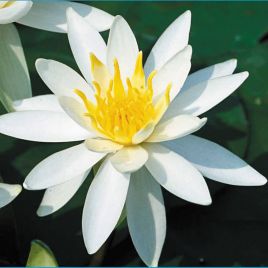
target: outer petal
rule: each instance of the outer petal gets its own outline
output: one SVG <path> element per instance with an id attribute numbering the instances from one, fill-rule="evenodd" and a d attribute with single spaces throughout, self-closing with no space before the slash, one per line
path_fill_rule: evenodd
<path id="1" fill-rule="evenodd" d="M 173 22 L 164 32 L 157 41 L 150 53 L 145 64 L 145 72 L 147 75 L 154 70 L 158 70 L 170 59 L 177 53 L 185 47 L 188 43 L 189 35 L 191 20 L 191 15 L 190 11 L 186 11 Z"/>
<path id="2" fill-rule="evenodd" d="M 88 170 L 96 163 L 106 155 L 103 153 L 98 153 L 89 151 L 86 147 L 84 143 L 69 148 L 53 154 L 42 161 L 30 172 L 26 178 L 24 183 L 24 187 L 29 190 L 36 190 L 45 189 L 65 182 L 79 175 Z"/>
<path id="3" fill-rule="evenodd" d="M 128 189 L 130 173 L 122 174 L 115 169 L 108 158 L 107 158 L 100 168 L 90 187 L 87 195 L 83 212 L 82 227 L 84 240 L 88 253 L 91 254 L 95 253 L 102 245 L 104 243 L 115 227 L 119 219 L 124 206 Z"/>
<path id="4" fill-rule="evenodd" d="M 177 139 L 190 134 L 194 132 L 199 130 L 207 122 L 207 118 L 203 118 L 201 119 L 197 117 L 189 115 L 180 115 L 158 124 L 155 129 L 152 135 L 145 141 L 148 142 L 161 142 L 169 140 Z"/>
<path id="5" fill-rule="evenodd" d="M 69 116 L 62 112 L 44 111 L 22 111 L 18 112 L 10 113 L 0 116 L 0 133 L 17 138 L 26 140 L 42 142 L 60 142 L 77 141 L 85 139 L 91 135 L 88 131 L 81 127 L 72 120 Z"/>
<path id="6" fill-rule="evenodd" d="M 197 116 L 209 110 L 215 106 L 222 101 L 237 89 L 245 80 L 248 76 L 248 72 L 244 72 L 232 75 L 218 78 L 202 82 L 186 90 L 177 96 L 170 105 L 168 109 L 163 118 L 165 119 L 170 118 L 176 116 L 180 114 L 191 114 Z"/>
<path id="7" fill-rule="evenodd" d="M 169 83 L 171 83 L 172 87 L 170 93 L 170 99 L 172 100 L 176 97 L 185 81 L 190 70 L 191 66 L 191 60 L 192 50 L 191 46 L 186 46 L 183 50 L 179 52 L 166 63 L 159 71 L 154 78 L 153 81 L 154 94 L 156 98 L 163 95 Z"/>
<path id="8" fill-rule="evenodd" d="M 92 77 L 90 72 L 91 68 L 90 61 L 90 53 L 94 53 L 94 55 L 98 57 L 105 65 L 106 61 L 106 45 L 103 39 L 96 29 L 95 29 L 73 10 L 68 8 L 67 14 L 68 30 L 68 35 L 69 41 L 73 54 L 78 65 L 83 75 L 89 83 Z"/>
<path id="9" fill-rule="evenodd" d="M 69 67 L 59 62 L 53 60 L 39 59 L 36 62 L 36 67 L 37 71 L 42 79 L 45 83 L 56 96 L 65 96 L 76 97 L 76 94 L 74 92 L 75 89 L 79 89 L 85 93 L 89 99 L 94 100 L 93 89 L 87 83 L 79 74 Z M 80 101 L 80 98 L 76 98 Z"/>
<path id="10" fill-rule="evenodd" d="M 21 191 L 22 189 L 22 187 L 20 185 L 16 184 L 11 185 L 11 184 L 0 183 L 0 208 L 1 208 L 13 201 Z"/>
<path id="11" fill-rule="evenodd" d="M 182 91 L 192 87 L 204 81 L 210 80 L 216 78 L 225 76 L 230 75 L 233 73 L 237 65 L 237 61 L 236 59 L 232 59 L 227 61 L 210 66 L 197 71 L 188 76 L 183 86 Z"/>
<path id="12" fill-rule="evenodd" d="M 56 96 L 52 94 L 46 94 L 48 95 L 43 95 L 37 96 L 30 98 L 19 100 L 13 102 L 13 106 L 14 110 L 19 111 L 23 111 L 36 110 L 61 112 L 63 111 L 60 105 Z"/>
<path id="13" fill-rule="evenodd" d="M 145 167 L 132 174 L 126 204 L 128 226 L 132 240 L 137 251 L 141 258 L 147 266 L 158 266 L 158 262 L 160 257 L 166 234 L 166 219 L 165 208 L 161 188 L 157 182 L 153 178 Z"/>
<path id="14" fill-rule="evenodd" d="M 67 32 L 66 14 L 66 10 L 70 7 L 72 8 L 86 20 L 90 24 L 98 31 L 103 31 L 109 29 L 111 25 L 113 20 L 113 16 L 99 9 L 83 4 L 72 2 L 67 1 L 51 2 L 43 2 L 35 1 L 33 6 L 30 12 L 24 17 L 17 22 L 32 27 L 36 28 L 50 31 L 55 32 Z"/>
<path id="15" fill-rule="evenodd" d="M 110 160 L 113 165 L 118 171 L 123 173 L 128 172 L 134 172 L 141 168 L 146 162 L 148 158 L 148 154 L 146 150 L 140 146 L 138 145 L 134 145 L 136 146 L 128 147 L 124 147 L 124 148 L 120 150 L 111 157 Z"/>
<path id="16" fill-rule="evenodd" d="M 209 205 L 211 202 L 211 198 L 205 181 L 201 174 L 192 166 L 189 162 L 179 155 L 160 145 L 153 144 L 155 145 L 146 145 L 145 147 L 149 153 L 149 157 L 146 166 L 155 179 L 165 188 L 172 193 L 188 201 L 199 204 L 204 205 Z"/>
<path id="17" fill-rule="evenodd" d="M 10 23 L 15 22 L 27 14 L 31 8 L 33 3 L 31 2 L 33 1 L 14 1 L 10 6 L 3 8 L 0 9 L 0 24 L 6 24 Z"/>
<path id="18" fill-rule="evenodd" d="M 136 61 L 138 54 L 138 47 L 137 42 L 133 33 L 127 22 L 120 16 L 116 16 L 112 25 L 109 36 L 107 48 L 107 63 L 111 73 L 113 73 L 114 65 L 114 61 L 115 57 L 119 62 L 120 70 L 122 78 L 122 81 L 125 81 L 126 77 L 131 77 L 134 71 Z"/>
<path id="19" fill-rule="evenodd" d="M 259 173 L 245 162 L 241 159 L 229 151 L 219 145 L 215 143 L 199 137 L 190 135 L 179 140 L 168 142 L 165 145 L 171 148 L 184 157 L 194 165 L 204 176 L 213 180 L 228 184 L 234 185 L 251 186 L 257 186 L 265 184 L 267 182 L 266 178 Z"/>
<path id="20" fill-rule="evenodd" d="M 9 111 L 13 111 L 12 101 L 20 99 L 27 98 L 31 97 L 31 87 L 29 75 L 27 66 L 19 36 L 17 30 L 13 24 L 9 24 L 7 25 L 0 25 L 0 52 L 1 56 L 0 65 L 1 72 L 0 73 L 0 98 L 5 107 Z"/>
<path id="21" fill-rule="evenodd" d="M 61 208 L 73 197 L 89 174 L 90 170 L 87 171 L 61 184 L 56 185 L 51 187 L 46 190 L 41 203 L 37 211 L 37 215 L 43 217 L 41 216 L 46 216 L 51 214 L 55 212 Z"/>

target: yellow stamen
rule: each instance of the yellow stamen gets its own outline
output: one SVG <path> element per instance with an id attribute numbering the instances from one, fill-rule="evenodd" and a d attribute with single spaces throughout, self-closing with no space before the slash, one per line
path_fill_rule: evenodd
<path id="1" fill-rule="evenodd" d="M 9 7 L 14 4 L 15 1 L 0 1 L 0 10 L 1 8 L 5 8 Z"/>
<path id="2" fill-rule="evenodd" d="M 114 62 L 114 72 L 113 85 L 113 89 L 114 97 L 116 100 L 120 100 L 124 99 L 125 95 L 125 91 L 121 77 L 119 65 L 117 59 L 115 59 Z"/>
<path id="3" fill-rule="evenodd" d="M 142 52 L 140 51 L 138 55 L 134 72 L 131 80 L 132 84 L 133 87 L 139 89 L 144 89 L 145 87 L 145 76 L 142 64 L 142 60 L 143 56 Z"/>
<path id="4" fill-rule="evenodd" d="M 105 92 L 109 86 L 110 81 L 112 78 L 107 67 L 92 53 L 90 53 L 91 71 L 92 79 L 97 82 L 104 91 Z"/>
<path id="5" fill-rule="evenodd" d="M 82 100 L 89 114 L 94 114 L 95 108 L 93 104 L 88 100 L 86 96 L 81 90 L 77 89 L 74 90 L 74 91 Z"/>
<path id="6" fill-rule="evenodd" d="M 108 138 L 118 143 L 125 145 L 130 145 L 139 142 L 143 139 L 137 138 L 138 133 L 143 133 L 144 138 L 149 133 L 162 117 L 170 102 L 170 94 L 171 84 L 168 85 L 164 93 L 155 104 L 153 100 L 153 79 L 156 74 L 156 71 L 151 72 L 146 82 L 142 63 L 142 51 L 138 55 L 134 72 L 131 78 L 126 78 L 126 88 L 121 77 L 119 64 L 116 58 L 114 61 L 114 75 L 112 76 L 108 71 L 107 67 L 93 54 L 90 55 L 92 75 L 94 79 L 92 83 L 95 89 L 95 94 L 96 104 L 90 101 L 81 90 L 75 89 L 74 91 L 82 100 L 87 110 L 86 116 L 90 117 L 93 127 L 102 134 Z"/>

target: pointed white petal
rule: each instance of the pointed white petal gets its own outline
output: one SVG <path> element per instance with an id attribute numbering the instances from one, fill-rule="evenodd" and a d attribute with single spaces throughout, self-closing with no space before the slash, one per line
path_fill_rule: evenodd
<path id="1" fill-rule="evenodd" d="M 120 16 L 116 16 L 112 25 L 109 36 L 107 48 L 107 63 L 111 73 L 113 73 L 114 65 L 114 59 L 117 58 L 120 68 L 121 76 L 124 83 L 127 77 L 131 77 L 134 71 L 135 66 L 138 53 L 138 47 L 137 42 L 133 33 L 130 27 L 126 21 Z"/>
<path id="2" fill-rule="evenodd" d="M 91 134 L 87 137 L 94 137 L 99 136 L 97 132 L 92 126 L 90 117 L 86 116 L 87 111 L 84 105 L 79 102 L 75 99 L 71 97 L 62 96 L 64 97 L 59 97 L 58 100 L 61 106 L 66 113 L 79 125 L 88 131 Z"/>
<path id="3" fill-rule="evenodd" d="M 40 205 L 37 211 L 37 215 L 41 217 L 49 215 L 55 212 L 61 208 L 73 197 L 87 177 L 90 171 L 90 170 L 87 171 L 65 182 L 51 187 L 46 190 Z"/>
<path id="4" fill-rule="evenodd" d="M 189 35 L 191 20 L 191 11 L 186 11 L 173 22 L 164 32 L 157 41 L 150 53 L 145 64 L 145 72 L 147 75 L 154 70 L 158 70 L 171 58 L 188 44 Z"/>
<path id="5" fill-rule="evenodd" d="M 201 119 L 197 117 L 190 115 L 180 115 L 176 117 L 175 117 L 163 122 L 161 122 L 156 126 L 154 131 L 152 135 L 145 141 L 148 142 L 161 142 L 169 140 L 177 139 L 190 134 L 194 132 L 199 130 L 207 122 L 207 118 L 203 118 Z"/>
<path id="6" fill-rule="evenodd" d="M 163 120 L 176 116 L 180 114 L 191 114 L 197 116 L 209 110 L 215 106 L 226 98 L 238 88 L 245 80 L 248 76 L 248 72 L 243 72 L 241 73 L 235 74 L 228 76 L 217 78 L 210 80 L 202 82 L 186 90 L 177 96 L 170 105 L 168 109 L 163 118 Z"/>
<path id="7" fill-rule="evenodd" d="M 125 147 L 120 150 L 111 157 L 110 160 L 113 165 L 118 171 L 123 173 L 128 172 L 134 172 L 141 168 L 146 162 L 148 158 L 148 154 L 146 150 L 140 146 L 136 145 L 137 146 L 133 146 Z"/>
<path id="8" fill-rule="evenodd" d="M 88 5 L 72 2 L 66 1 L 51 1 L 47 2 L 41 1 L 35 1 L 33 6 L 29 13 L 24 17 L 17 22 L 32 27 L 36 28 L 50 31 L 55 32 L 67 32 L 66 12 L 69 7 L 73 8 L 76 12 L 82 16 L 92 27 L 99 31 L 103 31 L 109 29 L 111 25 L 113 20 L 113 16 L 101 10 Z"/>
<path id="9" fill-rule="evenodd" d="M 209 80 L 216 78 L 225 76 L 233 74 L 234 71 L 237 65 L 237 61 L 236 59 L 232 59 L 227 61 L 210 66 L 197 71 L 188 76 L 188 77 L 185 82 L 181 91 L 186 90 L 189 88 L 194 86 L 201 82 Z"/>
<path id="10" fill-rule="evenodd" d="M 232 153 L 221 146 L 215 143 L 199 137 L 191 135 L 175 141 L 166 142 L 166 145 L 173 150 L 184 157 L 189 161 L 206 177 L 213 180 L 232 185 L 251 186 L 256 186 L 263 185 L 267 182 L 266 178 L 259 173 L 244 161 Z"/>
<path id="11" fill-rule="evenodd" d="M 27 66 L 23 50 L 17 30 L 13 24 L 9 24 L 5 25 L 0 25 L 0 56 L 1 54 L 0 67 L 1 70 L 0 75 L 0 99 L 5 107 L 9 111 L 13 111 L 12 101 L 25 98 L 28 98 L 32 96 L 30 80 Z"/>
<path id="12" fill-rule="evenodd" d="M 65 182 L 85 172 L 91 168 L 95 164 L 107 154 L 89 151 L 86 147 L 84 143 L 81 144 L 77 145 L 53 154 L 42 161 L 28 174 L 23 185 L 26 189 L 31 190 L 36 190 L 45 189 Z"/>
<path id="13" fill-rule="evenodd" d="M 68 36 L 70 45 L 75 59 L 83 75 L 88 82 L 92 81 L 91 80 L 91 76 L 90 53 L 94 53 L 94 55 L 98 57 L 105 65 L 106 63 L 106 45 L 103 39 L 97 30 L 92 27 L 80 16 L 72 9 L 68 9 L 67 13 L 68 31 Z"/>
<path id="14" fill-rule="evenodd" d="M 45 95 L 42 95 L 15 101 L 13 103 L 13 107 L 15 111 L 30 111 L 28 110 L 50 111 L 63 112 L 63 110 L 59 104 L 57 97 L 53 94 L 49 94 Z"/>
<path id="15" fill-rule="evenodd" d="M 138 131 L 132 138 L 132 143 L 134 144 L 138 144 L 146 140 L 153 132 L 155 127 L 154 123 L 148 123 L 145 127 Z"/>
<path id="16" fill-rule="evenodd" d="M 31 141 L 46 142 L 58 142 L 77 141 L 85 139 L 91 135 L 88 131 L 81 127 L 77 124 L 66 114 L 62 112 L 46 111 L 22 111 L 10 113 L 0 116 L 0 133 L 17 138 Z"/>
<path id="17" fill-rule="evenodd" d="M 99 249 L 109 236 L 115 227 L 119 219 L 124 206 L 128 190 L 130 174 L 127 173 L 123 174 L 117 171 L 113 166 L 108 157 L 101 166 L 90 187 L 87 195 L 83 211 L 82 226 L 84 241 L 89 254 L 93 254 Z"/>
<path id="18" fill-rule="evenodd" d="M 92 151 L 97 152 L 104 152 L 108 153 L 115 152 L 123 148 L 123 145 L 117 143 L 110 140 L 94 138 L 88 138 L 85 142 L 87 148 Z"/>
<path id="19" fill-rule="evenodd" d="M 15 22 L 27 14 L 31 8 L 33 3 L 31 2 L 33 1 L 14 1 L 12 4 L 7 7 L 1 8 L 0 9 L 0 24 L 6 24 L 10 23 Z"/>
<path id="20" fill-rule="evenodd" d="M 166 219 L 165 208 L 161 188 L 145 167 L 131 175 L 130 184 L 126 204 L 128 225 L 131 237 L 135 247 L 139 255 L 146 265 L 150 267 L 154 267 L 158 266 L 158 263 L 166 236 Z"/>
<path id="21" fill-rule="evenodd" d="M 179 155 L 160 145 L 155 144 L 151 145 L 147 144 L 145 147 L 149 153 L 149 157 L 147 163 L 146 161 L 146 166 L 155 179 L 165 188 L 172 193 L 177 196 L 188 201 L 202 205 L 207 205 L 211 204 L 211 199 L 208 188 L 204 179 L 200 173 L 196 170 L 194 166 L 182 157 Z"/>
<path id="22" fill-rule="evenodd" d="M 191 46 L 186 46 L 183 50 L 179 52 L 170 59 L 157 73 L 153 79 L 154 97 L 159 97 L 163 95 L 169 83 L 173 84 L 172 85 L 170 93 L 170 99 L 172 100 L 176 97 L 185 81 L 190 70 L 191 66 L 191 60 L 192 50 Z"/>
<path id="23" fill-rule="evenodd" d="M 1 208 L 5 206 L 14 200 L 20 192 L 21 192 L 22 188 L 20 185 L 16 184 L 10 184 L 0 183 L 0 208 Z"/>
<path id="24" fill-rule="evenodd" d="M 75 88 L 81 90 L 90 100 L 94 100 L 93 89 L 79 74 L 69 67 L 59 62 L 52 60 L 41 59 L 37 59 L 36 64 L 36 68 L 38 73 L 42 79 L 52 92 L 57 96 L 68 96 L 76 98 L 80 101 L 82 100 L 74 93 Z"/>

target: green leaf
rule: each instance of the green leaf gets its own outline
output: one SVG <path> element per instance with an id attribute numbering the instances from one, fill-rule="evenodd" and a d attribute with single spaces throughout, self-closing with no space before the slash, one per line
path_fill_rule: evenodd
<path id="1" fill-rule="evenodd" d="M 59 265 L 58 264 L 55 257 L 53 253 L 48 246 L 41 241 L 39 240 L 33 240 L 31 244 L 31 248 L 29 256 L 27 262 L 26 266 L 36 267 L 39 266 L 56 267 Z"/>

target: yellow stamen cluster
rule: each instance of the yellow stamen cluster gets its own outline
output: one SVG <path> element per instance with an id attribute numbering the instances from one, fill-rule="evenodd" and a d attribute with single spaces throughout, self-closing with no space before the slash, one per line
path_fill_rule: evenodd
<path id="1" fill-rule="evenodd" d="M 0 10 L 2 8 L 6 8 L 12 6 L 10 5 L 14 4 L 15 1 L 0 1 Z"/>
<path id="2" fill-rule="evenodd" d="M 87 110 L 86 116 L 90 117 L 93 127 L 99 132 L 109 139 L 121 144 L 128 145 L 132 144 L 132 140 L 136 133 L 140 131 L 150 124 L 156 125 L 166 110 L 170 102 L 169 95 L 171 85 L 167 86 L 165 93 L 155 104 L 153 100 L 153 85 L 152 81 L 157 71 L 153 71 L 149 76 L 146 83 L 142 62 L 142 51 L 138 55 L 134 72 L 131 78 L 126 78 L 126 85 L 122 82 L 118 61 L 114 59 L 114 75 L 112 76 L 105 65 L 97 59 L 96 55 L 90 54 L 91 66 L 91 70 L 94 81 L 95 95 L 96 103 L 91 102 L 81 90 L 75 88 L 75 93 L 81 98 Z"/>

